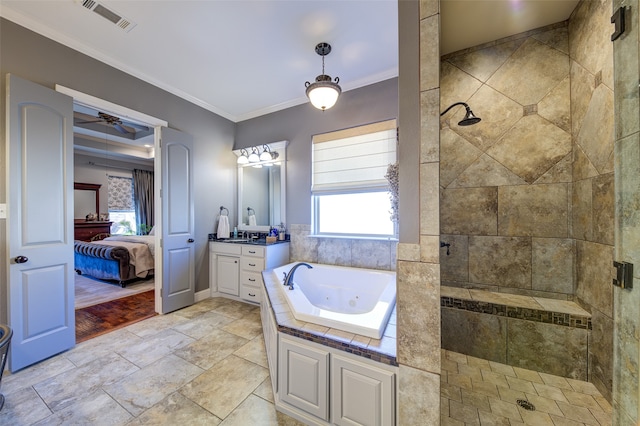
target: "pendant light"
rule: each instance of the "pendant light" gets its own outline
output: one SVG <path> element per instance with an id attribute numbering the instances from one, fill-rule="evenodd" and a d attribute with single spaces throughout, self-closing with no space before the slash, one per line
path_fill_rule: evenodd
<path id="1" fill-rule="evenodd" d="M 324 67 L 324 57 L 331 52 L 331 47 L 328 43 L 324 42 L 316 45 L 315 49 L 316 53 L 322 57 L 322 74 L 316 77 L 316 79 L 314 83 L 305 82 L 306 94 L 312 104 L 317 108 L 323 111 L 332 107 L 336 102 L 341 92 L 341 88 L 339 85 L 339 79 L 337 76 L 333 82 L 331 77 L 325 74 Z"/>

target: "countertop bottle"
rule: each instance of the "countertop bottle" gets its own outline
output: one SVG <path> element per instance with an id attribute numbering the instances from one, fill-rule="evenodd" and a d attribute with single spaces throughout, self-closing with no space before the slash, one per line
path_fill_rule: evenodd
<path id="1" fill-rule="evenodd" d="M 233 230 L 233 238 L 237 240 L 238 234 L 237 226 L 235 226 Z"/>

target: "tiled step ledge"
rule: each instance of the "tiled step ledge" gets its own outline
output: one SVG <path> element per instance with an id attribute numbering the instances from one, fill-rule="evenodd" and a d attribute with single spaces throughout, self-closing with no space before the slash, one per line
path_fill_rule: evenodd
<path id="1" fill-rule="evenodd" d="M 452 308 L 474 312 L 483 313 L 545 323 L 590 330 L 592 329 L 591 314 L 574 302 L 560 300 L 492 292 L 484 290 L 467 289 L 445 286 L 441 286 L 441 307 Z"/>

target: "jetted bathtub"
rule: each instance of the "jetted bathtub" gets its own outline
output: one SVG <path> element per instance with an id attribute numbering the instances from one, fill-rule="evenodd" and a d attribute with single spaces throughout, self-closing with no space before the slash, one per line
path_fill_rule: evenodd
<path id="1" fill-rule="evenodd" d="M 310 264 L 314 267 L 310 270 L 304 266 L 298 267 L 294 274 L 294 290 L 281 284 L 281 289 L 295 318 L 300 321 L 312 323 L 377 339 L 381 339 L 396 300 L 396 272 L 355 268 L 319 264 Z M 285 274 L 298 262 L 288 264 L 273 270 L 277 280 L 283 284 Z"/>

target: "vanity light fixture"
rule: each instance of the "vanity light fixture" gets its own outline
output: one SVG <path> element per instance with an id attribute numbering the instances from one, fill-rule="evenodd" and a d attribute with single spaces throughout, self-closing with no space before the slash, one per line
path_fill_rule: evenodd
<path id="1" fill-rule="evenodd" d="M 251 154 L 248 157 L 248 162 L 251 163 L 256 163 L 260 161 L 260 157 L 258 154 L 257 148 L 253 146 Z"/>
<path id="2" fill-rule="evenodd" d="M 259 157 L 260 161 L 269 161 L 273 159 L 271 151 L 268 145 L 264 144 L 266 145 L 263 145 L 263 151 L 260 155 Z"/>
<path id="3" fill-rule="evenodd" d="M 324 57 L 331 52 L 331 45 L 325 42 L 323 42 L 316 45 L 315 49 L 316 53 L 322 57 L 322 74 L 316 77 L 316 79 L 314 83 L 305 82 L 306 94 L 313 106 L 323 111 L 332 107 L 336 103 L 338 98 L 341 93 L 341 88 L 339 85 L 339 78 L 337 77 L 332 81 L 331 77 L 325 74 L 324 67 Z"/>
<path id="4" fill-rule="evenodd" d="M 245 164 L 249 163 L 248 154 L 246 150 L 245 149 L 241 149 L 241 153 L 237 160 L 237 164 Z"/>

